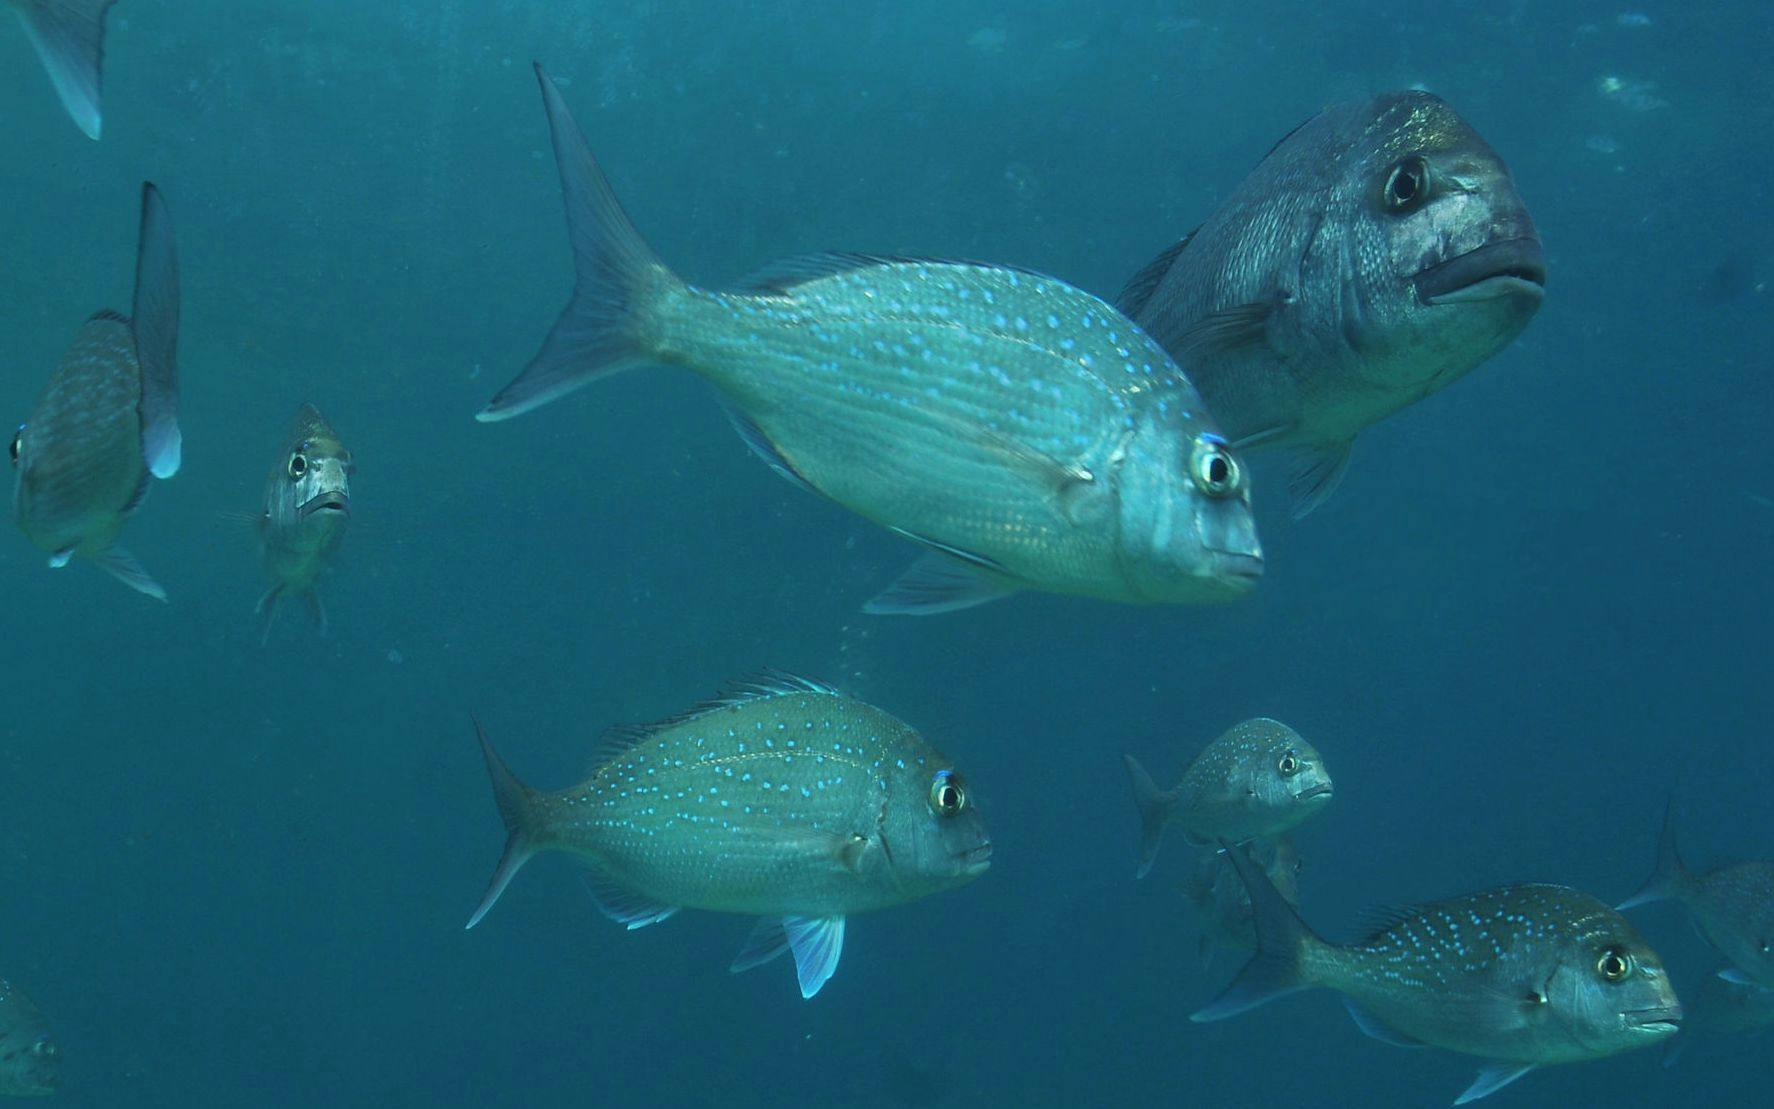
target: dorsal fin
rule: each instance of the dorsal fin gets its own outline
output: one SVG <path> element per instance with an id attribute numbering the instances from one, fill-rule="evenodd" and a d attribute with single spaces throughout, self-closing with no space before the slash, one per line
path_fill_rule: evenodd
<path id="1" fill-rule="evenodd" d="M 1198 226 L 1160 254 L 1130 278 L 1115 300 L 1114 307 L 1131 319 L 1137 319 L 1163 280 L 1178 257 L 1199 230 Z"/>
<path id="2" fill-rule="evenodd" d="M 713 697 L 667 718 L 645 724 L 623 724 L 610 727 L 600 737 L 594 748 L 592 764 L 594 772 L 660 732 L 703 716 L 749 702 L 797 693 L 843 696 L 840 691 L 824 683 L 771 668 L 767 668 L 722 686 Z"/>
<path id="3" fill-rule="evenodd" d="M 1017 266 L 958 259 L 851 252 L 820 252 L 793 256 L 769 263 L 748 275 L 733 287 L 736 292 L 764 295 L 785 293 L 798 285 L 848 272 L 879 266 L 898 265 L 965 266 L 1010 272 L 1057 281 L 1049 275 Z"/>

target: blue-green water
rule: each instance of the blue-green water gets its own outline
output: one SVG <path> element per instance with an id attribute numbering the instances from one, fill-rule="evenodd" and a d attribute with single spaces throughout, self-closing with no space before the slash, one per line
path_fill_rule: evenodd
<path id="1" fill-rule="evenodd" d="M 729 1105 L 1442 1104 L 1467 1084 L 1475 1061 L 1366 1040 L 1327 993 L 1298 996 L 1213 1027 L 1188 1023 L 1227 974 L 1201 970 L 1175 843 L 1146 882 L 1133 882 L 1134 822 L 1119 755 L 1134 750 L 1165 777 L 1230 722 L 1267 713 L 1299 727 L 1332 763 L 1338 798 L 1301 836 L 1305 916 L 1335 935 L 1367 907 L 1519 880 L 1563 881 L 1617 901 L 1648 873 L 1662 803 L 1673 792 L 1694 861 L 1774 853 L 1767 817 L 1769 551 L 1774 531 L 1769 295 L 1703 296 L 1713 268 L 1733 257 L 1769 269 L 1774 15 L 1761 5 L 1077 3 L 708 4 L 122 0 L 110 15 L 103 142 L 89 143 L 61 113 L 21 33 L 0 24 L 0 409 L 22 419 L 79 322 L 99 306 L 128 307 L 140 180 L 165 190 L 182 251 L 184 472 L 154 490 L 126 540 L 173 596 L 161 607 L 80 564 L 54 573 L 19 535 L 0 545 L 7 643 L 0 651 L 0 968 L 47 1012 L 63 1049 L 63 1105 Z M 1446 97 L 1509 162 L 1548 247 L 1549 298 L 1525 336 L 1467 380 L 1365 433 L 1338 496 L 1302 524 L 1288 521 L 1275 463 L 1257 464 L 1268 573 L 1255 597 L 1220 609 L 1134 609 L 1035 595 L 932 620 L 866 618 L 857 609 L 915 555 L 907 543 L 786 485 L 745 453 L 703 384 L 676 370 L 630 373 L 508 425 L 470 417 L 535 352 L 572 280 L 532 58 L 549 65 L 642 232 L 688 279 L 719 283 L 778 256 L 827 247 L 982 258 L 1039 268 L 1104 294 L 1209 212 L 1282 133 L 1326 102 L 1420 82 Z M 581 776 L 604 725 L 665 716 L 763 664 L 823 677 L 917 724 L 966 768 L 998 844 L 991 871 L 965 889 L 852 921 L 838 976 L 804 1003 L 785 964 L 729 976 L 747 921 L 697 912 L 630 934 L 599 916 L 562 858 L 531 864 L 480 928 L 462 931 L 502 839 L 467 716 L 475 710 L 520 775 L 551 787 Z M 353 533 L 326 590 L 333 631 L 319 639 L 293 609 L 259 648 L 253 538 L 222 513 L 254 510 L 291 413 L 316 402 L 356 454 Z M 1721 1042 L 1665 1071 L 1652 1051 L 1534 1073 L 1493 1104 L 1719 1104 L 1764 1093 L 1767 1040 Z M 1715 965 L 1675 908 L 1633 914 L 1687 981 Z"/>

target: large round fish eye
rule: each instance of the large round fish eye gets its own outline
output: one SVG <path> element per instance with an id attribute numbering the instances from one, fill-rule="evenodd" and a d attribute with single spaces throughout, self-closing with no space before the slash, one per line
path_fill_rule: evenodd
<path id="1" fill-rule="evenodd" d="M 1428 197 L 1431 187 L 1430 169 L 1426 161 L 1419 156 L 1411 156 L 1401 160 L 1392 167 L 1384 186 L 1384 203 L 1387 210 L 1396 213 L 1404 213 L 1419 207 Z"/>
<path id="2" fill-rule="evenodd" d="M 961 812 L 966 804 L 966 793 L 960 777 L 951 770 L 942 770 L 937 772 L 931 783 L 929 802 L 933 811 L 940 816 L 953 816 Z"/>
<path id="3" fill-rule="evenodd" d="M 59 1054 L 59 1050 L 54 1041 L 46 1037 L 41 1037 L 34 1041 L 29 1049 L 32 1055 L 42 1058 L 54 1058 Z"/>
<path id="4" fill-rule="evenodd" d="M 308 461 L 302 453 L 298 452 L 291 456 L 288 466 L 288 475 L 292 481 L 300 480 L 308 469 Z"/>
<path id="5" fill-rule="evenodd" d="M 1277 769 L 1283 776 L 1290 777 L 1298 773 L 1301 768 L 1301 763 L 1295 751 L 1289 750 L 1282 755 L 1277 764 Z"/>
<path id="6" fill-rule="evenodd" d="M 1190 475 L 1200 490 L 1211 497 L 1222 498 L 1231 495 L 1238 487 L 1241 476 L 1239 465 L 1228 449 L 1218 441 L 1211 439 L 1198 440 L 1190 459 Z"/>
<path id="7" fill-rule="evenodd" d="M 1610 948 L 1600 956 L 1596 965 L 1598 973 L 1606 980 L 1612 982 L 1622 981 L 1630 975 L 1633 969 L 1633 961 L 1630 957 Z"/>
<path id="8" fill-rule="evenodd" d="M 17 429 L 10 445 L 10 455 L 12 463 L 16 466 L 19 460 L 22 442 L 22 435 L 26 425 L 21 424 Z"/>

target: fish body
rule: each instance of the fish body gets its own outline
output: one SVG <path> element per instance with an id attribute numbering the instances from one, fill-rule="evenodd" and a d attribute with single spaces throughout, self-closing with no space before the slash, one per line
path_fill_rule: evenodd
<path id="1" fill-rule="evenodd" d="M 1730 972 L 1764 988 L 1774 989 L 1774 861 L 1739 861 L 1700 874 L 1690 870 L 1682 861 L 1675 843 L 1672 814 L 1667 811 L 1659 840 L 1657 867 L 1638 893 L 1617 907 L 1626 909 L 1661 900 L 1674 900 L 1684 905 L 1703 937 L 1732 963 Z"/>
<path id="2" fill-rule="evenodd" d="M 1232 861 L 1251 895 L 1259 949 L 1223 995 L 1192 1018 L 1203 1022 L 1235 1015 L 1283 994 L 1317 986 L 1337 990 L 1362 1031 L 1385 1042 L 1409 1046 L 1429 1045 L 1483 1057 L 1491 1062 L 1457 1103 L 1484 1097 L 1540 1065 L 1596 1059 L 1659 1042 L 1676 1033 L 1683 1011 L 1658 955 L 1620 914 L 1587 894 L 1561 886 L 1536 884 L 1502 887 L 1397 912 L 1361 943 L 1333 945 L 1314 934 L 1245 853 L 1228 845 Z"/>
<path id="3" fill-rule="evenodd" d="M 1288 448 L 1296 453 L 1290 486 L 1298 516 L 1308 512 L 1333 491 L 1347 462 L 1350 444 L 1362 429 L 1455 381 L 1516 338 L 1541 304 L 1546 270 L 1537 231 L 1502 159 L 1448 104 L 1426 92 L 1405 91 L 1329 107 L 1284 137 L 1208 220 L 1131 279 L 1117 303 L 1183 365 L 1234 444 Z"/>
<path id="4" fill-rule="evenodd" d="M 812 996 L 835 968 L 848 915 L 898 905 L 970 881 L 988 866 L 991 842 L 955 768 L 911 727 L 880 710 L 813 682 L 775 674 L 659 725 L 615 730 L 605 742 L 614 753 L 588 779 L 564 791 L 532 791 L 511 775 L 482 735 L 483 749 L 509 836 L 505 853 L 469 928 L 480 920 L 524 861 L 540 851 L 566 851 L 590 867 L 589 883 L 603 912 L 632 928 L 666 919 L 683 907 L 763 917 L 763 921 L 733 969 L 745 969 L 793 948 L 804 996 Z"/>
<path id="5" fill-rule="evenodd" d="M 655 257 L 623 214 L 552 82 L 538 69 L 555 143 L 579 278 L 574 299 L 528 369 L 496 396 L 479 418 L 500 420 L 541 405 L 599 376 L 645 362 L 683 365 L 715 383 L 746 442 L 788 478 L 924 545 L 928 557 L 868 607 L 875 612 L 926 613 L 965 608 L 1023 588 L 1133 603 L 1211 602 L 1240 596 L 1252 589 L 1263 566 L 1242 469 L 1180 369 L 1148 338 L 1106 304 L 1056 279 L 1000 266 L 834 254 L 780 263 L 738 291 L 712 291 L 683 283 Z"/>
<path id="6" fill-rule="evenodd" d="M 1227 852 L 1205 848 L 1196 853 L 1194 869 L 1182 885 L 1182 893 L 1194 906 L 1201 931 L 1200 952 L 1204 965 L 1219 951 L 1254 951 L 1256 939 L 1252 902 Z M 1299 876 L 1304 863 L 1290 837 L 1283 835 L 1272 838 L 1251 839 L 1248 852 L 1290 906 L 1300 907 Z"/>
<path id="7" fill-rule="evenodd" d="M 267 480 L 264 507 L 259 523 L 264 571 L 269 584 L 259 603 L 267 634 L 281 598 L 300 596 L 308 601 L 318 626 L 324 631 L 326 624 L 325 610 L 316 591 L 316 580 L 328 566 L 345 533 L 350 511 L 350 477 L 355 468 L 351 454 L 319 411 L 312 404 L 304 404 L 295 418 L 280 455 Z"/>
<path id="8" fill-rule="evenodd" d="M 0 978 L 0 1096 L 43 1096 L 55 1093 L 59 1079 L 59 1049 L 42 1014 L 24 993 L 7 980 Z"/>
<path id="9" fill-rule="evenodd" d="M 6 0 L 20 20 L 66 111 L 89 138 L 98 140 L 102 125 L 101 99 L 103 51 L 106 15 L 116 0 Z"/>
<path id="10" fill-rule="evenodd" d="M 1718 974 L 1707 975 L 1684 1003 L 1687 1015 L 1679 1036 L 1670 1041 L 1662 1059 L 1665 1066 L 1673 1066 L 1691 1042 L 1757 1032 L 1774 1024 L 1774 990 L 1726 977 L 1733 968 L 1726 967 Z"/>
<path id="11" fill-rule="evenodd" d="M 1270 718 L 1256 718 L 1236 724 L 1214 740 L 1193 760 L 1176 786 L 1162 791 L 1134 757 L 1123 755 L 1141 822 L 1138 876 L 1144 877 L 1154 861 L 1165 829 L 1174 822 L 1193 843 L 1214 844 L 1223 839 L 1239 844 L 1255 837 L 1273 837 L 1296 827 L 1330 801 L 1334 788 L 1321 754 L 1292 728 Z"/>
<path id="12" fill-rule="evenodd" d="M 140 504 L 150 477 L 169 478 L 180 468 L 181 440 L 176 419 L 176 348 L 179 306 L 177 263 L 170 222 L 158 190 L 144 184 L 133 313 L 128 318 L 106 309 L 89 318 L 52 374 L 29 419 L 19 429 L 10 448 L 16 472 L 14 514 L 21 531 L 59 567 L 75 555 L 90 559 L 136 590 L 164 600 L 164 591 L 116 541 L 128 517 Z"/>

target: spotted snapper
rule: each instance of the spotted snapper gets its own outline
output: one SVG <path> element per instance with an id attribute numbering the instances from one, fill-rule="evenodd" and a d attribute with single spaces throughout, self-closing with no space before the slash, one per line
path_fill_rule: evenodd
<path id="1" fill-rule="evenodd" d="M 933 613 L 969 607 L 1022 589 L 1137 603 L 1199 602 L 1234 598 L 1252 590 L 1263 567 L 1243 470 L 1182 371 L 1143 333 L 1106 304 L 1056 279 L 1000 266 L 842 254 L 798 259 L 774 265 L 739 291 L 719 292 L 688 285 L 657 260 L 624 214 L 552 80 L 537 66 L 565 200 L 577 277 L 574 295 L 537 356 L 477 417 L 485 422 L 516 416 L 600 377 L 647 362 L 683 365 L 715 383 L 744 440 L 783 476 L 923 545 L 928 554 L 866 608 L 877 613 Z"/>

